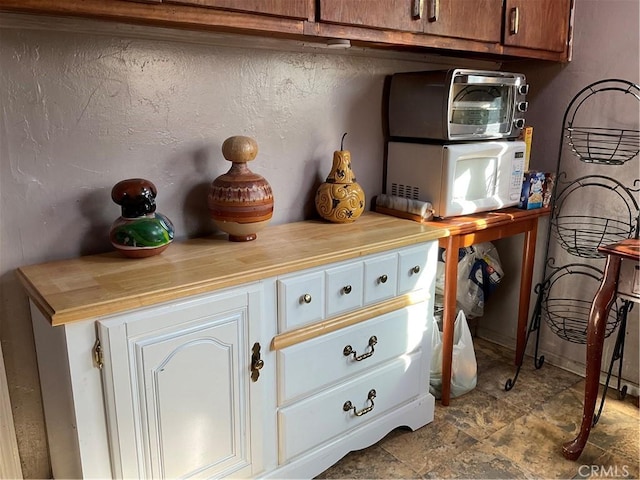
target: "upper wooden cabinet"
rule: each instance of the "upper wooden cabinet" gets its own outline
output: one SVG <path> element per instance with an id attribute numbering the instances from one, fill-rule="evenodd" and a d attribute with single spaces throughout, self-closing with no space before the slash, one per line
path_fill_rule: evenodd
<path id="1" fill-rule="evenodd" d="M 499 43 L 501 38 L 502 0 L 399 0 L 377 1 L 349 0 L 320 0 L 319 21 L 324 22 L 402 31 Z"/>
<path id="2" fill-rule="evenodd" d="M 377 1 L 347 0 L 321 0 L 319 4 L 318 20 L 324 22 L 375 28 L 389 30 L 394 30 L 419 33 L 423 32 L 423 22 L 419 15 L 414 15 L 414 7 L 420 5 L 420 0 L 388 0 L 383 2 Z"/>
<path id="3" fill-rule="evenodd" d="M 574 0 L 208 0 L 0 0 L 0 11 L 11 11 L 47 14 L 74 15 L 111 20 L 184 28 L 215 30 L 321 42 L 333 39 L 349 40 L 353 45 L 374 48 L 380 47 L 427 52 L 448 53 L 472 57 L 479 54 L 499 59 L 530 58 L 565 62 L 570 59 L 571 20 Z"/>
<path id="4" fill-rule="evenodd" d="M 499 43 L 501 38 L 502 0 L 426 0 L 423 4 L 423 15 L 425 22 L 424 33 L 452 37 Z"/>
<path id="5" fill-rule="evenodd" d="M 504 45 L 557 52 L 562 52 L 566 51 L 569 38 L 570 28 L 571 0 L 538 0 L 534 1 L 528 0 L 506 0 L 505 17 Z"/>
<path id="6" fill-rule="evenodd" d="M 313 20 L 313 0 L 164 0 L 165 3 L 170 3 L 208 7 L 272 15 L 284 17 Z"/>

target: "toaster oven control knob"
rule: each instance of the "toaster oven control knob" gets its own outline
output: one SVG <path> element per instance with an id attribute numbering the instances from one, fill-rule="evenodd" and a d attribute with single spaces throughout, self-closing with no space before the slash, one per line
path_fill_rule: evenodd
<path id="1" fill-rule="evenodd" d="M 527 84 L 525 84 L 518 87 L 518 93 L 521 95 L 527 95 L 529 91 L 529 85 Z"/>
<path id="2" fill-rule="evenodd" d="M 519 112 L 526 112 L 528 109 L 528 102 L 519 102 L 517 108 Z"/>
<path id="3" fill-rule="evenodd" d="M 514 126 L 519 129 L 520 129 L 524 128 L 525 124 L 525 120 L 521 118 L 514 120 Z"/>

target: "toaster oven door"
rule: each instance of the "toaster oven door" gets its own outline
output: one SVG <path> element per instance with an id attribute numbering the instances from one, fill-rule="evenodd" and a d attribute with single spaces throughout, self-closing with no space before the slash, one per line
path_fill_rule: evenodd
<path id="1" fill-rule="evenodd" d="M 512 129 L 514 114 L 514 87 L 503 83 L 499 84 L 483 83 L 468 83 L 458 82 L 451 85 L 451 100 L 449 104 L 449 135 L 451 139 L 457 139 L 475 137 L 487 137 L 502 138 L 508 136 L 512 133 Z"/>

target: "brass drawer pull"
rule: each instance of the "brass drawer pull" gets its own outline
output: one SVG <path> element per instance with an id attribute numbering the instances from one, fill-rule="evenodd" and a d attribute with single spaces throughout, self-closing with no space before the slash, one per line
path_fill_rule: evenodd
<path id="1" fill-rule="evenodd" d="M 418 274 L 420 271 L 421 270 L 419 265 L 416 265 L 411 269 L 411 273 L 414 274 Z"/>
<path id="2" fill-rule="evenodd" d="M 368 394 L 367 399 L 370 403 L 370 406 L 367 407 L 360 411 L 357 411 L 356 407 L 352 403 L 351 401 L 346 401 L 343 406 L 343 411 L 347 412 L 348 411 L 353 410 L 354 415 L 359 417 L 364 415 L 368 413 L 373 410 L 374 406 L 373 400 L 377 395 L 375 389 L 371 389 Z"/>
<path id="3" fill-rule="evenodd" d="M 307 293 L 300 297 L 300 301 L 301 305 L 303 303 L 310 304 L 312 300 L 312 299 L 311 295 Z"/>
<path id="4" fill-rule="evenodd" d="M 343 350 L 343 355 L 348 356 L 353 355 L 354 361 L 361 361 L 372 356 L 374 353 L 374 347 L 378 342 L 376 336 L 371 336 L 368 343 L 368 347 L 370 347 L 370 351 L 358 356 L 356 351 L 354 351 L 351 345 L 345 346 Z"/>
<path id="5" fill-rule="evenodd" d="M 352 291 L 352 287 L 351 285 L 347 285 L 342 288 L 342 293 L 345 294 L 350 294 Z"/>
<path id="6" fill-rule="evenodd" d="M 387 282 L 388 278 L 388 277 L 385 273 L 378 278 L 378 283 L 382 283 L 383 284 Z"/>

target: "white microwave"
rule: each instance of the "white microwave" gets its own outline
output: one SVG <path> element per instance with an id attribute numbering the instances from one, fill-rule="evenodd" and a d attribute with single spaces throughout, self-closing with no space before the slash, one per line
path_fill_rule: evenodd
<path id="1" fill-rule="evenodd" d="M 386 171 L 386 193 L 397 196 L 431 203 L 434 211 L 434 216 L 442 218 L 498 209 L 517 205 L 520 196 L 524 171 L 525 153 L 525 143 L 521 141 L 485 141 L 479 142 L 452 144 L 433 144 L 394 142 L 388 142 L 388 151 Z"/>

